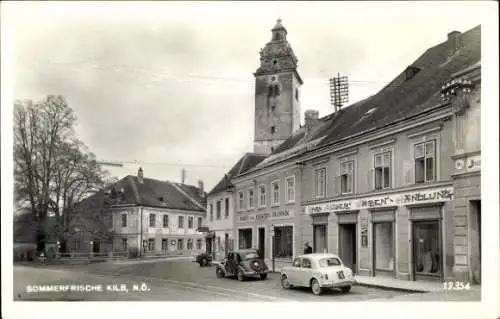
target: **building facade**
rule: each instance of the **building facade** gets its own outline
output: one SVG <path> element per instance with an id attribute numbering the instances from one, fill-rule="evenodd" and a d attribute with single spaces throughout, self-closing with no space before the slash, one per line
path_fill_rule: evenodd
<path id="1" fill-rule="evenodd" d="M 205 224 L 205 196 L 202 181 L 198 187 L 153 179 L 143 177 L 143 170 L 139 168 L 137 176 L 128 176 L 110 186 L 107 191 L 102 191 L 86 199 L 77 205 L 78 209 L 71 228 L 75 229 L 74 234 L 71 239 L 73 250 L 84 250 L 88 249 L 96 253 L 110 253 L 127 255 L 134 249 L 140 256 L 155 255 L 194 255 L 205 249 L 205 239 L 202 233 L 197 230 Z M 99 222 L 87 223 L 92 215 L 101 217 Z M 80 222 L 86 220 L 85 224 Z"/>
<path id="2" fill-rule="evenodd" d="M 448 34 L 447 40 L 429 49 L 403 71 L 388 85 L 375 95 L 321 118 L 316 111 L 305 111 L 305 125 L 292 131 L 289 137 L 275 146 L 266 159 L 247 171 L 231 178 L 236 208 L 234 234 L 237 248 L 258 248 L 266 258 L 285 264 L 302 251 L 305 242 L 312 244 L 314 251 L 336 253 L 358 274 L 373 276 L 388 276 L 406 280 L 428 280 L 443 281 L 460 277 L 480 283 L 480 123 L 480 48 L 481 30 L 479 26 L 464 33 L 455 31 Z M 256 127 L 260 125 L 260 117 L 256 116 Z"/>

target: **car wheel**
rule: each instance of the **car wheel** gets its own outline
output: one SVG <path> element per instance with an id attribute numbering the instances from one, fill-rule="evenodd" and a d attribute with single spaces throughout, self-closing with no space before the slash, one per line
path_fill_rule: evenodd
<path id="1" fill-rule="evenodd" d="M 225 275 L 224 274 L 223 270 L 219 268 L 216 269 L 216 274 L 217 278 L 224 278 Z"/>
<path id="2" fill-rule="evenodd" d="M 206 258 L 202 258 L 200 266 L 201 265 L 203 267 L 208 265 L 208 260 Z"/>
<path id="3" fill-rule="evenodd" d="M 286 275 L 283 275 L 281 278 L 281 285 L 284 289 L 288 289 L 291 288 L 291 285 Z"/>
<path id="4" fill-rule="evenodd" d="M 311 289 L 313 294 L 316 295 L 321 295 L 323 289 L 321 287 L 317 279 L 313 279 L 311 282 Z"/>
<path id="5" fill-rule="evenodd" d="M 240 281 L 244 281 L 245 277 L 244 279 L 244 275 L 242 271 L 240 270 L 238 270 L 237 273 L 237 279 Z"/>
<path id="6" fill-rule="evenodd" d="M 351 288 L 351 286 L 346 286 L 348 287 L 342 287 L 341 289 L 343 293 L 347 293 L 350 292 Z"/>
<path id="7" fill-rule="evenodd" d="M 267 278 L 267 274 L 261 274 L 260 277 L 261 280 L 266 280 Z"/>

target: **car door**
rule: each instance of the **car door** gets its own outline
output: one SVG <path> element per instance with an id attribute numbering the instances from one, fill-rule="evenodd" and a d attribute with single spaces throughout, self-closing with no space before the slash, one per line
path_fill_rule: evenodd
<path id="1" fill-rule="evenodd" d="M 289 281 L 291 285 L 297 285 L 298 283 L 298 272 L 300 271 L 301 263 L 301 258 L 295 258 L 292 264 L 292 265 L 287 272 L 288 280 Z"/>
<path id="2" fill-rule="evenodd" d="M 229 253 L 227 256 L 225 264 L 225 269 L 227 274 L 229 275 L 233 274 L 233 263 L 234 265 L 233 256 L 234 255 L 233 253 Z"/>
<path id="3" fill-rule="evenodd" d="M 299 282 L 301 286 L 309 286 L 309 281 L 312 275 L 312 266 L 311 259 L 309 258 L 302 258 L 300 271 L 298 274 L 298 282 Z"/>

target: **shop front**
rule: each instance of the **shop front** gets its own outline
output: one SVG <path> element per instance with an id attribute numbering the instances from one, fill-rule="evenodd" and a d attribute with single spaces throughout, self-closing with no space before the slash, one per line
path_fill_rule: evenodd
<path id="1" fill-rule="evenodd" d="M 442 280 L 451 274 L 453 246 L 453 213 L 450 202 L 453 196 L 453 187 L 448 186 L 388 193 L 381 195 L 309 205 L 305 207 L 305 214 L 310 216 L 315 251 L 321 249 L 338 254 L 345 264 L 361 275 L 393 277 L 410 280 Z M 332 235 L 323 235 L 325 232 Z"/>

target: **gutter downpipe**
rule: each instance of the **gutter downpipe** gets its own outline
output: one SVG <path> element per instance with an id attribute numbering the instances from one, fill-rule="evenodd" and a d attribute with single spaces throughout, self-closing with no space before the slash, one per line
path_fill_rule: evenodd
<path id="1" fill-rule="evenodd" d="M 140 244 L 139 242 L 140 250 L 140 256 L 143 257 L 144 248 L 143 239 L 143 208 L 141 205 L 140 210 L 141 210 L 140 214 L 141 218 L 140 235 Z"/>

